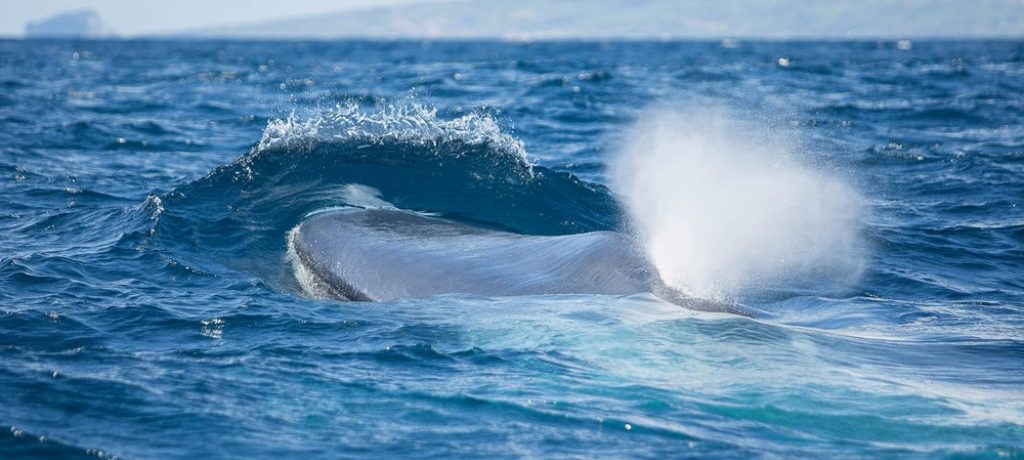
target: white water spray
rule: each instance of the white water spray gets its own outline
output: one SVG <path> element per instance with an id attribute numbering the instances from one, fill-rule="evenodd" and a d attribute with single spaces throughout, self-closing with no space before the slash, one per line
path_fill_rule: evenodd
<path id="1" fill-rule="evenodd" d="M 858 193 L 841 181 L 801 164 L 784 142 L 764 129 L 739 128 L 724 111 L 692 115 L 665 112 L 651 114 L 640 121 L 611 165 L 612 181 L 626 207 L 652 261 L 667 284 L 693 296 L 726 301 L 741 293 L 797 285 L 852 282 L 859 275 L 864 261 L 859 232 L 863 203 Z"/>

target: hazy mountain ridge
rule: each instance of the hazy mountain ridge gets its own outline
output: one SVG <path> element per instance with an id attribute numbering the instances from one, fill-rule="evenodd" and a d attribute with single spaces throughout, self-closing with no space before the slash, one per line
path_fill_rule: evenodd
<path id="1" fill-rule="evenodd" d="M 84 10 L 64 12 L 38 21 L 29 22 L 25 27 L 25 36 L 31 38 L 107 38 L 115 35 L 114 31 L 106 24 L 95 11 L 88 9 Z"/>
<path id="2" fill-rule="evenodd" d="M 653 0 L 528 0 L 487 2 L 471 0 L 459 2 L 430 3 L 319 15 L 254 24 L 193 31 L 181 35 L 251 38 L 495 38 L 518 39 L 572 38 L 739 38 L 1014 37 L 1024 36 L 1024 0 L 867 0 L 845 3 L 808 0 L 746 1 L 683 0 L 668 2 Z"/>

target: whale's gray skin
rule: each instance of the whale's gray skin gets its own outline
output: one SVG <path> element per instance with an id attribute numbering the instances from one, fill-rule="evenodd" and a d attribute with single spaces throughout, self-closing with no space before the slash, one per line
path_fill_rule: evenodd
<path id="1" fill-rule="evenodd" d="M 562 236 L 531 236 L 480 228 L 443 219 L 392 209 L 341 209 L 310 215 L 291 232 L 289 242 L 293 261 L 306 289 L 318 294 L 347 300 L 386 301 L 391 299 L 424 297 L 447 293 L 460 293 L 490 296 L 561 294 L 595 294 L 624 295 L 655 291 L 656 273 L 624 234 L 604 231 Z"/>

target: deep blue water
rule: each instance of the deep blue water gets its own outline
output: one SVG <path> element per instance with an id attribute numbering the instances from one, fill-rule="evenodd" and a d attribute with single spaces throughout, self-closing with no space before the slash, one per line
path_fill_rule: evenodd
<path id="1" fill-rule="evenodd" d="M 766 43 L 560 43 L 1 41 L 0 46 L 0 456 L 64 458 L 431 457 L 1024 457 L 1024 42 L 915 42 L 905 51 L 892 42 Z M 738 306 L 749 315 L 698 312 L 647 295 L 484 298 L 456 294 L 375 304 L 310 298 L 299 285 L 286 255 L 286 233 L 312 211 L 351 204 L 350 184 L 362 184 L 394 206 L 491 228 L 547 235 L 603 230 L 637 231 L 637 219 L 657 228 L 674 251 L 658 253 L 698 304 Z M 629 202 L 609 166 L 623 151 L 644 158 L 651 149 L 669 159 L 657 175 L 665 193 L 642 192 Z M 855 269 L 806 253 L 805 238 L 830 250 L 838 240 Z M 779 169 L 771 158 L 781 145 L 796 158 Z M 801 261 L 800 277 L 791 277 L 783 259 Z M 667 116 L 668 122 L 667 134 L 644 124 Z"/>

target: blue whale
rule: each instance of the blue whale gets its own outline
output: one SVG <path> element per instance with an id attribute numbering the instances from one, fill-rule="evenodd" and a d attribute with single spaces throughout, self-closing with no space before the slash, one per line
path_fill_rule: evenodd
<path id="1" fill-rule="evenodd" d="M 485 296 L 503 296 L 565 294 L 625 295 L 662 290 L 656 271 L 641 254 L 632 239 L 621 233 L 604 231 L 558 236 L 525 235 L 477 227 L 453 221 L 400 210 L 347 208 L 316 213 L 306 218 L 289 234 L 289 252 L 298 279 L 305 289 L 316 295 L 349 300 L 372 301 L 425 297 L 448 293 L 461 293 Z"/>

